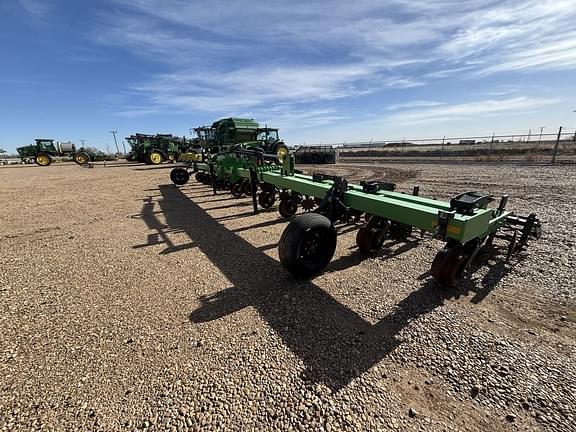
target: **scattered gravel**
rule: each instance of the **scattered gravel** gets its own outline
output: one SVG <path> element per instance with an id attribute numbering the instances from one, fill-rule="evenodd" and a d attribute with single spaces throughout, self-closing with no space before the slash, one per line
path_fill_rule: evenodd
<path id="1" fill-rule="evenodd" d="M 169 183 L 170 166 L 154 167 L 126 164 L 110 164 L 89 169 L 63 163 L 46 168 L 32 167 L 0 168 L 4 204 L 0 208 L 0 377 L 0 431 L 59 430 L 227 430 L 358 431 L 363 430 L 482 431 L 527 430 L 576 431 L 576 363 L 575 359 L 576 279 L 572 264 L 576 249 L 576 208 L 572 203 L 576 182 L 575 167 L 432 165 L 344 165 L 304 168 L 342 174 L 353 180 L 386 178 L 408 193 L 417 184 L 422 195 L 446 199 L 464 190 L 478 190 L 495 194 L 510 193 L 509 207 L 521 214 L 536 212 L 544 224 L 544 237 L 509 264 L 502 264 L 502 256 L 480 258 L 459 290 L 440 290 L 430 279 L 428 268 L 441 243 L 417 236 L 405 244 L 389 244 L 376 258 L 362 260 L 355 247 L 355 227 L 341 225 L 337 253 L 325 273 L 308 282 L 293 280 L 277 262 L 276 244 L 286 223 L 273 210 L 252 215 L 250 200 L 211 194 L 207 187 L 192 183 L 178 189 Z"/>

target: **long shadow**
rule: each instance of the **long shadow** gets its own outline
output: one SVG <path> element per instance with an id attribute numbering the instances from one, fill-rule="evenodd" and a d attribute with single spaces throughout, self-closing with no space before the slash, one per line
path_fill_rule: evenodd
<path id="1" fill-rule="evenodd" d="M 305 379 L 324 383 L 334 390 L 338 390 L 375 365 L 399 345 L 395 335 L 412 320 L 435 309 L 453 294 L 449 291 L 437 290 L 435 284 L 427 280 L 421 288 L 409 295 L 399 303 L 393 312 L 374 325 L 367 321 L 354 311 L 336 300 L 312 282 L 298 280 L 281 270 L 280 264 L 246 241 L 227 229 L 173 185 L 163 185 L 159 187 L 164 198 L 159 204 L 165 214 L 166 224 L 172 229 L 187 233 L 192 241 L 223 273 L 233 286 L 210 296 L 200 297 L 201 306 L 189 315 L 191 323 L 197 323 L 215 320 L 250 306 L 254 307 L 279 336 L 290 350 L 299 357 L 306 367 Z"/>
<path id="2" fill-rule="evenodd" d="M 135 245 L 132 248 L 137 249 L 156 245 L 165 244 L 166 248 L 159 253 L 163 254 L 167 254 L 195 247 L 194 242 L 181 245 L 175 245 L 168 234 L 175 233 L 180 233 L 187 230 L 183 227 L 172 227 L 161 222 L 156 215 L 161 214 L 165 214 L 164 210 L 154 211 L 155 205 L 150 195 L 148 198 L 144 199 L 144 203 L 141 214 L 132 217 L 139 217 L 146 223 L 149 228 L 155 232 L 148 234 L 148 238 L 146 243 Z"/>

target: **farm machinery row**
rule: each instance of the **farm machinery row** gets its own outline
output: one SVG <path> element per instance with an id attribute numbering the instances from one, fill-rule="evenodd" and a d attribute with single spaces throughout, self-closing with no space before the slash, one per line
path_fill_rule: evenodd
<path id="1" fill-rule="evenodd" d="M 160 164 L 165 161 L 172 162 L 176 162 L 182 153 L 186 153 L 192 144 L 189 140 L 169 134 L 162 134 L 150 135 L 137 133 L 125 138 L 131 147 L 130 151 L 126 156 L 126 161 L 132 161 L 154 165 Z"/>
<path id="2" fill-rule="evenodd" d="M 41 166 L 49 166 L 55 159 L 66 159 L 70 158 L 78 164 L 83 165 L 92 162 L 102 160 L 108 160 L 111 158 L 102 152 L 97 151 L 83 147 L 77 148 L 75 144 L 71 143 L 60 143 L 52 139 L 36 138 L 34 144 L 17 148 L 17 152 L 22 162 L 27 163 L 31 162 Z"/>
<path id="3" fill-rule="evenodd" d="M 494 197 L 473 192 L 460 193 L 447 202 L 419 196 L 419 188 L 415 187 L 410 193 L 397 192 L 395 183 L 369 181 L 352 184 L 342 177 L 321 174 L 305 175 L 295 170 L 294 157 L 284 146 L 274 153 L 274 147 L 253 143 L 251 145 L 235 144 L 224 147 L 203 149 L 201 157 L 189 162 L 187 166 L 173 169 L 169 177 L 177 185 L 185 185 L 193 172 L 197 181 L 212 187 L 215 194 L 220 190 L 229 190 L 233 196 L 251 196 L 255 213 L 260 208 L 271 208 L 279 199 L 279 212 L 282 217 L 293 218 L 300 207 L 304 212 L 289 222 L 279 241 L 279 258 L 286 270 L 298 277 L 310 277 L 322 271 L 329 263 L 334 255 L 337 241 L 335 223 L 364 223 L 357 232 L 356 242 L 361 253 L 373 257 L 388 239 L 403 242 L 409 239 L 416 229 L 423 235 L 428 234 L 446 244 L 436 255 L 431 266 L 431 274 L 439 284 L 449 287 L 456 286 L 481 250 L 492 245 L 497 238 L 507 242 L 507 259 L 528 246 L 530 240 L 541 238 L 541 224 L 534 213 L 526 217 L 516 215 L 506 209 L 508 195 L 503 195 L 497 207 L 489 207 Z"/>

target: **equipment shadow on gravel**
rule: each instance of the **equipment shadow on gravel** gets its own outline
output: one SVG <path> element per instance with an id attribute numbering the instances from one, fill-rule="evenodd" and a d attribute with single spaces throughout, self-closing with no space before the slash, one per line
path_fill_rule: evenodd
<path id="1" fill-rule="evenodd" d="M 233 286 L 213 295 L 200 298 L 201 306 L 190 314 L 189 318 L 192 323 L 213 321 L 249 306 L 253 306 L 293 353 L 299 357 L 306 366 L 305 379 L 323 383 L 334 390 L 340 389 L 375 365 L 392 352 L 399 344 L 396 335 L 414 319 L 435 309 L 455 293 L 440 289 L 429 279 L 423 282 L 423 286 L 398 303 L 394 311 L 375 324 L 364 319 L 357 313 L 339 302 L 311 281 L 297 280 L 282 269 L 280 263 L 229 230 L 211 216 L 174 185 L 161 185 L 159 189 L 164 197 L 159 203 L 166 220 L 166 227 L 171 230 L 187 233 L 191 240 L 220 270 Z"/>

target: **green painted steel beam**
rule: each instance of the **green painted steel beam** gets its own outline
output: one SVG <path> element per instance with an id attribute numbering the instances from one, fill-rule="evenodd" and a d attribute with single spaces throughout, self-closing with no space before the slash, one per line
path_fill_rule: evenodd
<path id="1" fill-rule="evenodd" d="M 378 216 L 415 227 L 428 232 L 434 232 L 439 222 L 439 212 L 449 212 L 450 204 L 446 202 L 413 195 L 390 191 L 379 191 L 375 193 L 364 193 L 360 185 L 350 184 L 349 190 L 344 193 L 343 201 L 345 205 L 355 210 Z M 495 231 L 503 224 L 509 212 L 496 216 L 494 209 L 475 209 L 472 215 L 453 214 L 447 226 L 446 237 L 454 239 L 463 244 L 477 238 L 483 238 Z M 280 189 L 291 190 L 300 194 L 322 199 L 332 186 L 333 181 L 327 180 L 317 182 L 313 181 L 311 176 L 300 174 L 283 175 L 281 168 L 266 165 L 256 168 L 259 181 L 273 185 Z M 235 166 L 231 167 L 221 164 L 214 171 L 226 175 L 231 175 L 236 178 L 250 179 L 250 169 Z M 198 164 L 198 169 L 209 171 L 209 164 Z"/>

